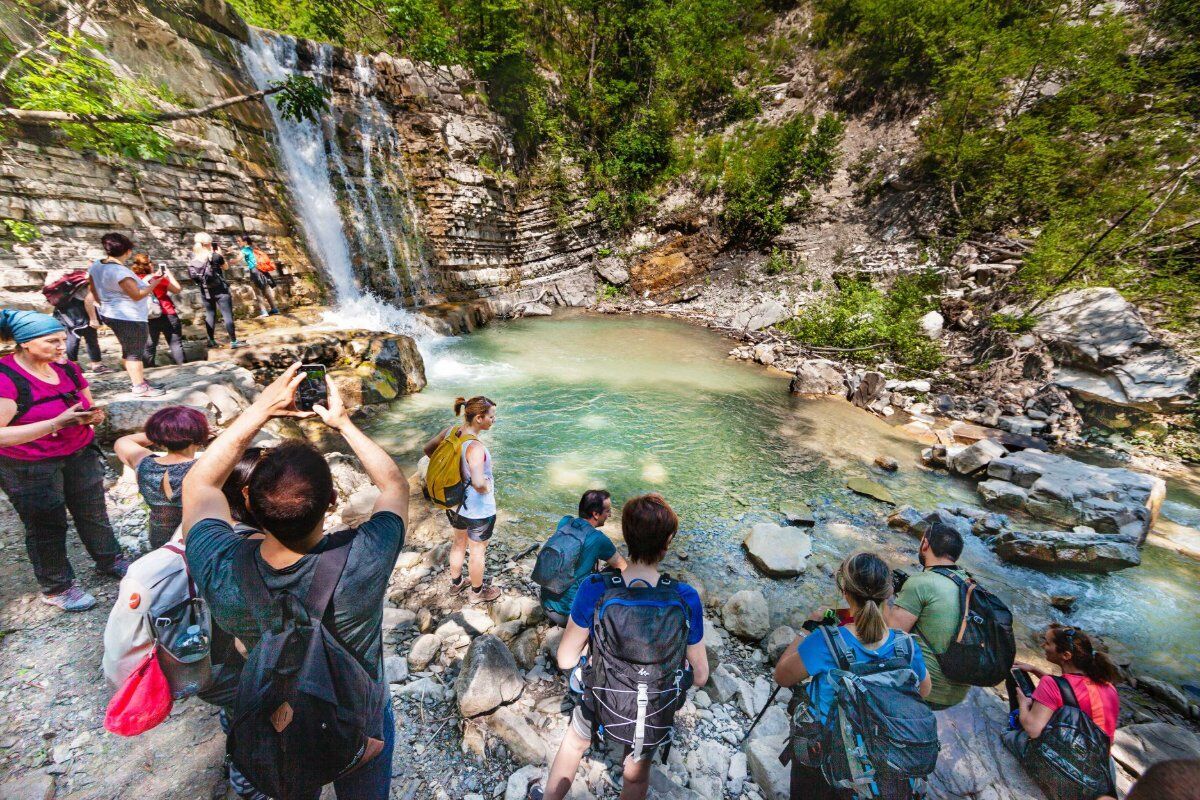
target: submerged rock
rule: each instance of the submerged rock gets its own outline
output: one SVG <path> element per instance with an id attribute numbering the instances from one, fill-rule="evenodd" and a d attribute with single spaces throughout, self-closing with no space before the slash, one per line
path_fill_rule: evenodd
<path id="1" fill-rule="evenodd" d="M 887 488 L 875 482 L 865 478 L 857 477 L 847 480 L 846 487 L 859 494 L 867 496 L 880 501 L 894 505 L 896 504 L 895 498 Z"/>
<path id="2" fill-rule="evenodd" d="M 767 576 L 777 578 L 793 577 L 805 572 L 806 561 L 812 552 L 811 540 L 808 534 L 799 531 L 792 527 L 775 525 L 771 523 L 761 523 L 753 526 L 743 539 L 743 545 L 752 563 Z"/>
<path id="3" fill-rule="evenodd" d="M 882 455 L 876 456 L 873 462 L 877 467 L 889 472 L 896 472 L 899 468 L 899 462 L 894 458 L 889 456 Z"/>
<path id="4" fill-rule="evenodd" d="M 815 525 L 816 520 L 812 510 L 805 501 L 795 500 L 793 501 L 785 501 L 779 505 L 779 509 L 788 525 L 799 526 L 808 526 Z"/>
<path id="5" fill-rule="evenodd" d="M 1046 569 L 1069 569 L 1082 571 L 1107 572 L 1140 565 L 1140 554 L 1136 545 L 1113 535 L 1056 531 L 1004 531 L 993 540 L 993 546 L 1000 557 L 1011 562 Z"/>

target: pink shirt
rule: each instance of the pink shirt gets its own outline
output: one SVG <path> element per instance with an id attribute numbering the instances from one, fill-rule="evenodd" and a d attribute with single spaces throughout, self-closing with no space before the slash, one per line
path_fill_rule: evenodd
<path id="1" fill-rule="evenodd" d="M 68 456 L 89 445 L 94 440 L 94 432 L 91 426 L 82 425 L 67 427 L 47 436 L 19 445 L 0 448 L 0 456 L 23 461 L 37 461 Z M 25 370 L 16 360 L 14 355 L 3 356 L 0 361 L 29 380 L 33 401 L 54 396 L 54 400 L 35 405 L 14 424 L 19 425 L 44 421 L 56 417 L 69 407 L 68 403 L 56 396 L 60 393 L 72 392 L 75 388 L 74 383 L 67 377 L 60 375 L 61 381 L 56 384 L 49 383 Z M 19 393 L 10 378 L 0 372 L 0 398 L 16 401 Z M 81 389 L 89 385 L 80 372 L 77 364 L 69 363 L 57 365 L 60 369 L 73 371 L 78 375 Z M 84 408 L 90 408 L 92 404 L 81 393 L 80 398 Z"/>
<path id="2" fill-rule="evenodd" d="M 1114 686 L 1106 683 L 1096 683 L 1080 674 L 1066 674 L 1065 677 L 1071 686 L 1081 709 L 1112 739 L 1116 730 L 1119 713 L 1119 696 Z M 1031 698 L 1054 711 L 1065 705 L 1058 686 L 1053 679 L 1046 677 L 1041 680 Z"/>

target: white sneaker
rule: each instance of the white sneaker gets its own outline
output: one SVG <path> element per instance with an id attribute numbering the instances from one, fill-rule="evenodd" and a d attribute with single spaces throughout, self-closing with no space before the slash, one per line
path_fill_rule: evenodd
<path id="1" fill-rule="evenodd" d="M 68 612 L 79 612 L 88 610 L 94 607 L 97 602 L 95 597 L 73 583 L 67 590 L 53 595 L 41 594 L 42 602 L 59 608 Z"/>
<path id="2" fill-rule="evenodd" d="M 132 388 L 132 393 L 138 397 L 159 397 L 164 395 L 165 391 L 159 387 L 155 387 L 146 382 Z"/>

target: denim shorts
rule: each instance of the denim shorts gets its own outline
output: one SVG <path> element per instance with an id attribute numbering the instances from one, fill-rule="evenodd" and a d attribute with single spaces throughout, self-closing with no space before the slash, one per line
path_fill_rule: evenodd
<path id="1" fill-rule="evenodd" d="M 451 510 L 446 510 L 447 517 L 452 527 L 458 530 L 465 529 L 471 541 L 480 542 L 486 542 L 493 534 L 496 522 L 496 515 L 481 519 L 466 518 Z"/>

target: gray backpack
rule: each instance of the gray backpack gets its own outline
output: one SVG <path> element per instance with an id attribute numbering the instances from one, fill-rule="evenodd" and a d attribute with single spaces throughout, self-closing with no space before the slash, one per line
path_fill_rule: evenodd
<path id="1" fill-rule="evenodd" d="M 573 585 L 588 533 L 589 524 L 578 518 L 573 518 L 557 529 L 539 552 L 532 574 L 533 581 L 555 595 L 562 595 Z"/>

